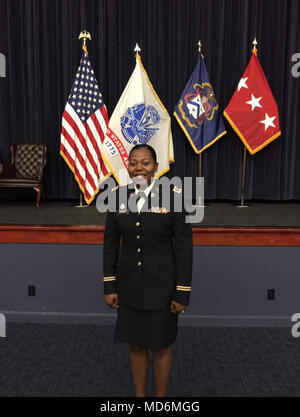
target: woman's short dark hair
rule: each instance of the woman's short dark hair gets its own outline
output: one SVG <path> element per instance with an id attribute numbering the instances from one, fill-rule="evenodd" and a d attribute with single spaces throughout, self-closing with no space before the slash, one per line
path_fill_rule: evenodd
<path id="1" fill-rule="evenodd" d="M 151 153 L 153 159 L 155 163 L 157 162 L 157 158 L 156 151 L 155 152 L 154 148 L 147 144 L 137 144 L 130 150 L 129 155 L 129 159 L 132 152 L 138 149 L 144 148 L 148 149 Z"/>

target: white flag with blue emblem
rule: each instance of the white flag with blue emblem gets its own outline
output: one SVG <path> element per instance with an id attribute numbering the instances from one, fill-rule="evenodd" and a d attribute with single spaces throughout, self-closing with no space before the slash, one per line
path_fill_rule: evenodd
<path id="1" fill-rule="evenodd" d="M 127 173 L 128 161 L 128 156 L 131 148 L 137 144 L 147 144 L 153 147 L 157 153 L 158 169 L 156 175 L 158 178 L 170 169 L 170 163 L 174 162 L 174 156 L 173 143 L 171 131 L 171 119 L 167 111 L 157 95 L 142 64 L 140 56 L 136 54 L 136 66 L 122 94 L 110 119 L 107 135 L 104 145 L 105 149 L 103 157 L 107 165 L 120 185 L 126 185 L 131 181 Z M 123 168 L 123 174 L 120 173 Z"/>

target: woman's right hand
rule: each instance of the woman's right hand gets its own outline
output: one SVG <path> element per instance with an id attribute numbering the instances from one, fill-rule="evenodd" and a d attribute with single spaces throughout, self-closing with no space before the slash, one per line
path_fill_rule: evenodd
<path id="1" fill-rule="evenodd" d="M 104 295 L 104 299 L 106 303 L 106 304 L 112 308 L 117 308 L 119 307 L 118 302 L 118 294 L 116 293 L 112 293 L 114 294 L 108 294 Z"/>

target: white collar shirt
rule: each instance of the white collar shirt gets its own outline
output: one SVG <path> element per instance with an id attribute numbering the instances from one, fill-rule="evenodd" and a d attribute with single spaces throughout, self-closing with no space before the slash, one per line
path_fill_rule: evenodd
<path id="1" fill-rule="evenodd" d="M 135 193 L 136 195 L 139 191 L 143 191 L 146 194 L 147 198 L 149 194 L 154 185 L 154 181 L 152 181 L 152 182 L 147 188 L 143 190 L 139 190 L 135 184 Z M 137 208 L 139 214 L 145 202 L 145 198 L 143 197 L 141 197 L 137 203 Z"/>

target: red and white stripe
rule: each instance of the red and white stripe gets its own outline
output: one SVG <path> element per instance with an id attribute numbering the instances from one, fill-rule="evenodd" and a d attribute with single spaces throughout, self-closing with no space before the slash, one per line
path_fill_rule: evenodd
<path id="1" fill-rule="evenodd" d="M 94 112 L 84 124 L 82 122 L 72 106 L 67 102 L 62 118 L 61 141 L 60 152 L 71 169 L 74 173 L 75 177 L 78 182 L 87 203 L 91 202 L 98 191 L 99 185 L 109 174 L 108 170 L 101 156 L 101 152 L 108 125 L 108 113 L 104 104 Z"/>

